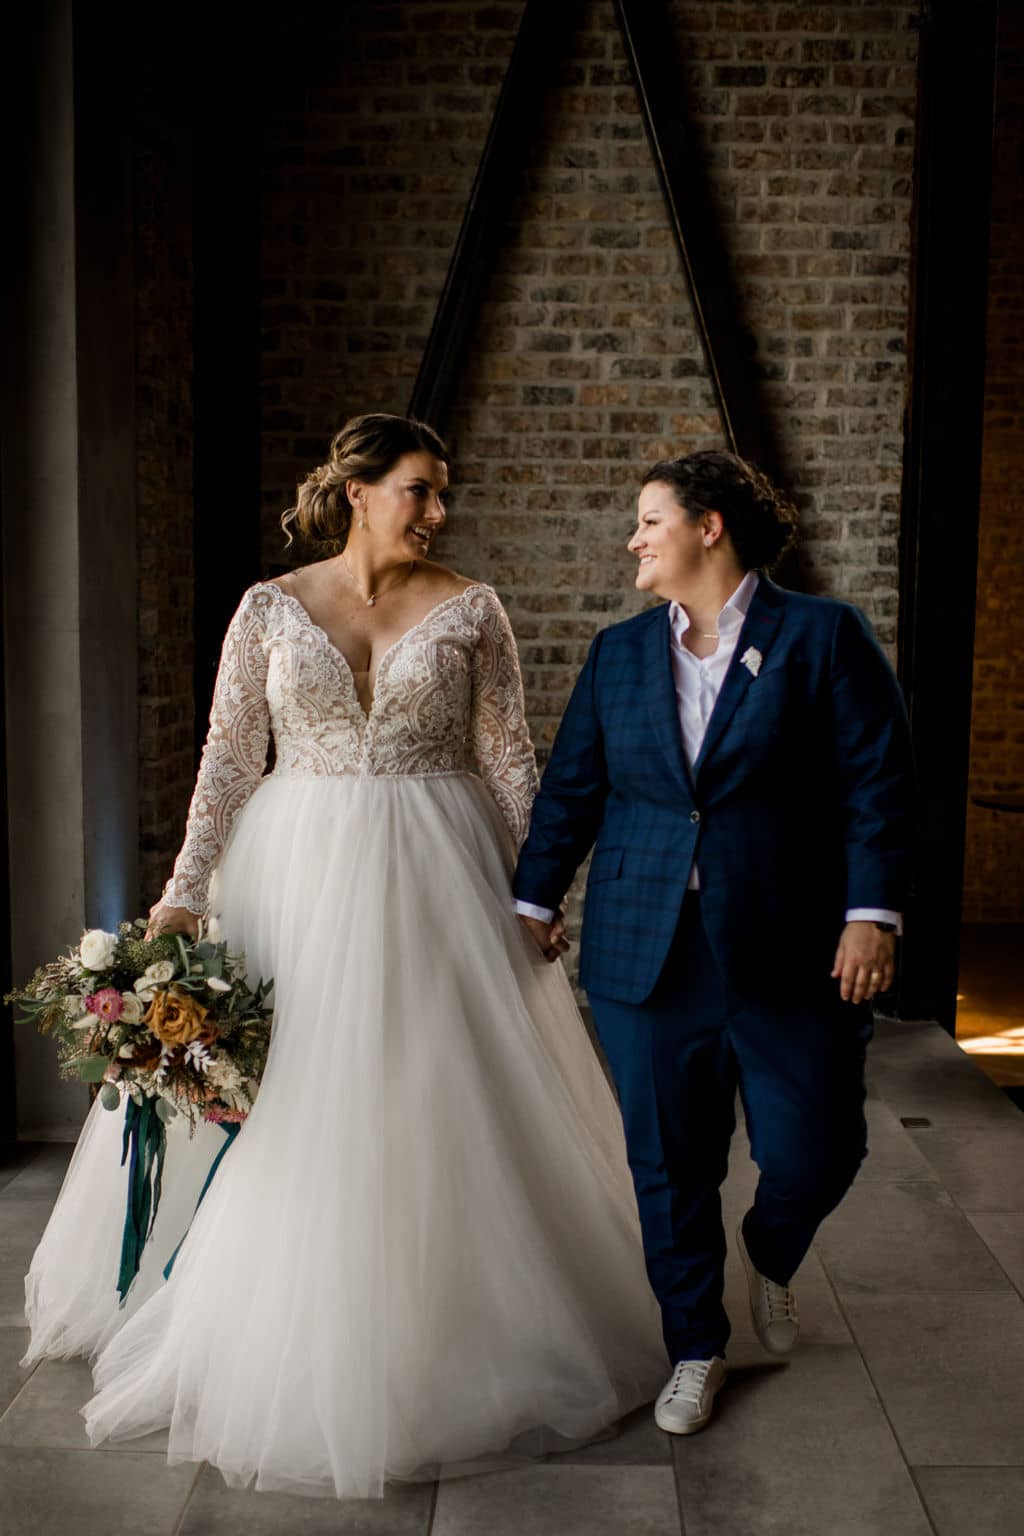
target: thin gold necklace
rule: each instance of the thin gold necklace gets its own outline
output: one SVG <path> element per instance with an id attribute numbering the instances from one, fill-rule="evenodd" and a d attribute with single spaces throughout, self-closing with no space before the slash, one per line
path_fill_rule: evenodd
<path id="1" fill-rule="evenodd" d="M 408 571 L 395 583 L 379 592 L 371 591 L 368 597 L 364 600 L 367 607 L 375 606 L 379 597 L 387 594 L 405 582 L 411 577 L 416 565 L 416 560 L 410 562 Z M 345 569 L 350 579 L 358 590 L 358 583 L 348 564 L 343 550 L 341 556 Z"/>

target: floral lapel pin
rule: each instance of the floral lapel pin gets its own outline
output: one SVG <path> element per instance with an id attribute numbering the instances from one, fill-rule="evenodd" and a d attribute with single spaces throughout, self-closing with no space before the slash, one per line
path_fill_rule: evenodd
<path id="1" fill-rule="evenodd" d="M 763 658 L 761 653 L 756 647 L 750 646 L 744 653 L 741 658 L 741 664 L 749 670 L 752 676 L 756 678 L 760 670 Z"/>

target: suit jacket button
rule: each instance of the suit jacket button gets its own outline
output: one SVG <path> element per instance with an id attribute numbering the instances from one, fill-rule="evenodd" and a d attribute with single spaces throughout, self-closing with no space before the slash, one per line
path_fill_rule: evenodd
<path id="1" fill-rule="evenodd" d="M 695 809 L 690 813 L 690 821 L 695 824 L 700 822 L 701 816 L 699 810 Z"/>

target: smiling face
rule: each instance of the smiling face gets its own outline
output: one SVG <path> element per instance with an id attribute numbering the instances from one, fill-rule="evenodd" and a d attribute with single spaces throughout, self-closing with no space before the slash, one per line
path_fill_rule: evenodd
<path id="1" fill-rule="evenodd" d="M 721 516 L 716 512 L 705 513 L 692 521 L 676 499 L 673 489 L 666 483 L 655 481 L 644 486 L 639 495 L 637 528 L 626 547 L 639 561 L 635 584 L 638 590 L 682 600 L 707 568 L 708 554 L 722 534 Z"/>
<path id="2" fill-rule="evenodd" d="M 353 508 L 353 519 L 350 542 L 368 541 L 375 556 L 383 560 L 402 561 L 427 557 L 433 538 L 445 522 L 448 491 L 448 468 L 444 462 L 425 450 L 403 454 L 383 478 L 373 483 L 354 480 L 347 482 L 346 490 Z"/>

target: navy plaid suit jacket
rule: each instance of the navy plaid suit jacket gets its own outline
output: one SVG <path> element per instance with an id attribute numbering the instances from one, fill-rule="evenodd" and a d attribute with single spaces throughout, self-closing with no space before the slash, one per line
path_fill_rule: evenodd
<path id="1" fill-rule="evenodd" d="M 539 791 L 513 883 L 517 898 L 557 908 L 592 845 L 581 945 L 580 980 L 588 992 L 638 1004 L 650 995 L 670 951 L 693 861 L 698 859 L 704 925 L 717 960 L 734 991 L 760 1000 L 824 994 L 847 908 L 905 909 L 909 882 L 911 763 L 906 713 L 895 677 L 861 613 L 846 603 L 785 591 L 761 576 L 691 775 L 685 762 L 670 657 L 668 606 L 663 604 L 598 633 L 569 701 Z M 757 676 L 741 660 L 751 646 L 762 656 Z"/>

